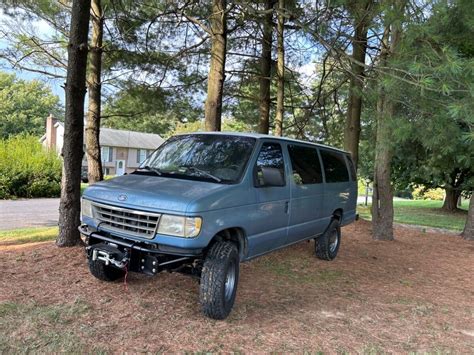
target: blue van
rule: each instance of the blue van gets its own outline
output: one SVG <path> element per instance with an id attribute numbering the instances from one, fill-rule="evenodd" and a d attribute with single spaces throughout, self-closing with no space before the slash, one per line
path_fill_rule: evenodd
<path id="1" fill-rule="evenodd" d="M 255 134 L 225 133 L 210 132 L 178 135 L 170 138 L 148 157 L 137 170 L 130 174 L 94 184 L 85 190 L 82 201 L 80 231 L 86 242 L 90 272 L 100 280 L 113 281 L 122 277 L 128 270 L 153 275 L 165 270 L 187 273 L 200 278 L 200 304 L 204 314 L 215 319 L 225 319 L 232 309 L 236 295 L 240 263 L 304 240 L 315 239 L 315 254 L 319 259 L 332 260 L 337 256 L 341 240 L 340 227 L 353 222 L 356 216 L 357 184 L 354 166 L 349 153 L 330 147 L 291 139 Z"/>

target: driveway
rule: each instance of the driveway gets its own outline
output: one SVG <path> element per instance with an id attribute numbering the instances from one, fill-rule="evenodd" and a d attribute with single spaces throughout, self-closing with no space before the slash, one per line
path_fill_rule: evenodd
<path id="1" fill-rule="evenodd" d="M 9 200 L 0 200 L 0 230 L 10 230 L 20 228 L 24 228 L 44 226 L 56 226 L 58 223 L 59 198 L 44 198 L 40 199 L 31 199 Z"/>

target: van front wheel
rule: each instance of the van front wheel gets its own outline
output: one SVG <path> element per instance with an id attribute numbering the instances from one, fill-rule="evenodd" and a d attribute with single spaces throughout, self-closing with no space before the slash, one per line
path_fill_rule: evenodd
<path id="1" fill-rule="evenodd" d="M 106 265 L 102 261 L 89 259 L 88 261 L 89 269 L 92 275 L 98 279 L 102 281 L 112 282 L 120 278 L 124 277 L 125 271 Z"/>
<path id="2" fill-rule="evenodd" d="M 227 241 L 221 241 L 215 243 L 208 252 L 205 259 L 201 275 L 200 290 L 200 300 L 202 311 L 206 316 L 215 319 L 224 319 L 229 315 L 234 304 L 239 276 L 239 255 L 237 247 L 234 243 Z"/>
<path id="3" fill-rule="evenodd" d="M 341 233 L 339 221 L 337 219 L 333 219 L 324 233 L 319 237 L 315 241 L 315 250 L 316 256 L 320 259 L 329 261 L 334 259 L 337 255 L 339 248 L 341 240 Z"/>

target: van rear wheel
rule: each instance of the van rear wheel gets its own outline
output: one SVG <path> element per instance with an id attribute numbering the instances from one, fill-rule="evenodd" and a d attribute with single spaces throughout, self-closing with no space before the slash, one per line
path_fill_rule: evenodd
<path id="1" fill-rule="evenodd" d="M 340 246 L 341 238 L 341 233 L 339 221 L 337 219 L 333 219 L 324 233 L 319 237 L 315 241 L 315 250 L 316 256 L 320 259 L 329 261 L 334 259 L 337 255 Z"/>
<path id="2" fill-rule="evenodd" d="M 221 241 L 215 243 L 208 252 L 206 256 L 201 274 L 200 291 L 200 300 L 202 311 L 208 317 L 221 320 L 226 318 L 230 314 L 235 300 L 239 275 L 239 255 L 237 247 L 234 243 L 227 241 Z"/>

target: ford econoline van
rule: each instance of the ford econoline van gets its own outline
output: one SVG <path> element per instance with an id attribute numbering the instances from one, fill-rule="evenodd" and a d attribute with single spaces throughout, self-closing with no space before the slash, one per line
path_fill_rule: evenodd
<path id="1" fill-rule="evenodd" d="M 164 270 L 187 273 L 200 279 L 200 305 L 204 314 L 215 319 L 225 319 L 232 309 L 236 295 L 240 263 L 304 240 L 315 239 L 315 255 L 320 259 L 331 260 L 337 256 L 341 241 L 341 227 L 354 221 L 356 216 L 357 183 L 355 171 L 350 155 L 344 151 L 326 146 L 290 139 L 257 134 L 219 133 L 212 132 L 177 135 L 170 138 L 155 151 L 133 173 L 91 185 L 83 194 L 80 232 L 85 240 L 90 273 L 102 281 L 113 281 L 122 277 L 129 271 L 154 275 Z"/>

